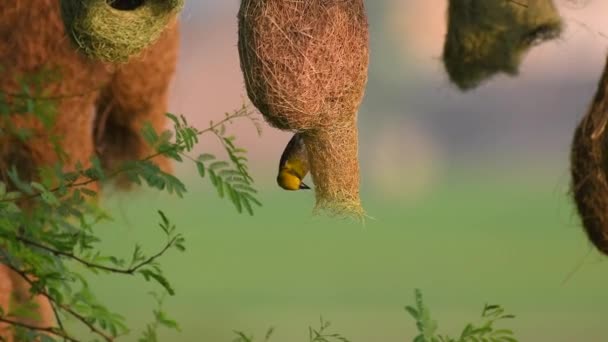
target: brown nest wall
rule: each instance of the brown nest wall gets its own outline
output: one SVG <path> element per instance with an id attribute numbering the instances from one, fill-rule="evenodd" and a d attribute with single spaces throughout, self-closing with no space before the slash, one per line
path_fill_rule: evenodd
<path id="1" fill-rule="evenodd" d="M 608 255 L 608 184 L 607 180 L 608 170 L 608 136 L 606 131 L 608 122 L 608 60 L 590 109 L 577 128 L 573 139 L 571 157 L 571 172 L 572 180 L 571 189 L 581 221 L 589 239 L 600 252 Z"/>

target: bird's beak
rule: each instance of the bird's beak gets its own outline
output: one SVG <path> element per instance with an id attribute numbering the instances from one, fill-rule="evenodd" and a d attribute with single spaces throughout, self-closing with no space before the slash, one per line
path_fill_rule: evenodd
<path id="1" fill-rule="evenodd" d="M 299 188 L 300 190 L 305 189 L 311 189 L 310 187 L 303 183 L 300 183 L 300 187 Z"/>

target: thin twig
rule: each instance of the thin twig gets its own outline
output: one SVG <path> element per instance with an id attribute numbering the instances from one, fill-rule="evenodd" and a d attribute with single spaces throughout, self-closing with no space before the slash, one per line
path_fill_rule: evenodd
<path id="1" fill-rule="evenodd" d="M 234 153 L 231 148 L 226 142 L 224 137 L 217 130 L 213 130 L 214 135 L 218 138 L 222 146 L 228 154 L 231 160 L 236 167 L 239 173 L 243 176 L 245 181 L 249 184 L 253 182 L 253 178 L 249 174 L 246 169 L 246 166 L 237 159 L 233 159 Z"/>
<path id="2" fill-rule="evenodd" d="M 158 258 L 164 254 L 168 249 L 172 247 L 179 237 L 177 236 L 169 240 L 162 250 L 145 260 L 127 269 L 123 269 L 115 268 L 93 263 L 83 259 L 71 253 L 63 252 L 33 241 L 20 237 L 16 237 L 17 240 L 27 245 L 42 249 L 55 255 L 65 257 L 75 261 L 89 268 L 102 270 L 114 273 L 132 275 L 143 267 L 152 263 Z"/>
<path id="3" fill-rule="evenodd" d="M 83 259 L 71 253 L 60 251 L 37 242 L 21 237 L 17 237 L 17 240 L 24 244 L 44 250 L 58 256 L 61 256 L 76 261 L 90 268 L 102 270 L 115 273 L 132 275 L 144 266 L 152 263 L 166 252 L 176 242 L 179 237 L 177 236 L 168 241 L 162 250 L 143 261 L 127 269 L 122 269 L 110 267 L 93 263 Z M 43 289 L 39 289 L 38 293 L 49 300 L 53 308 L 56 317 L 59 318 L 58 314 L 58 310 L 62 310 L 86 326 L 93 333 L 99 336 L 104 340 L 108 342 L 114 341 L 114 337 L 108 335 L 97 328 L 86 318 L 67 305 L 60 303 L 47 292 Z M 60 328 L 40 328 L 5 319 L 1 319 L 2 322 L 25 328 L 51 333 L 61 337 L 70 342 L 80 342 L 66 333 L 59 319 Z M 203 130 L 196 131 L 197 136 L 212 132 L 217 135 L 218 128 L 236 118 L 250 116 L 251 113 L 244 108 L 232 114 L 215 123 L 211 123 L 209 127 Z M 66 185 L 56 187 L 48 190 L 51 192 L 56 192 L 65 187 L 70 188 L 80 187 L 89 185 L 100 180 L 100 177 L 93 177 L 83 181 L 78 182 L 78 178 Z M 139 161 L 148 161 L 154 158 L 172 151 L 183 152 L 183 146 L 175 145 L 170 149 L 156 152 Z M 27 276 L 29 275 L 7 262 L 6 265 L 33 287 L 36 284 Z M 37 193 L 33 194 L 9 199 L 0 199 L 0 203 L 5 202 L 36 198 L 42 195 L 42 193 Z M 111 178 L 128 171 L 133 170 L 130 168 L 124 168 L 111 173 L 105 178 Z M 83 171 L 79 176 L 85 176 Z M 53 98 L 46 98 L 50 100 Z"/>
<path id="4" fill-rule="evenodd" d="M 51 334 L 58 336 L 68 341 L 73 342 L 80 342 L 80 341 L 68 335 L 63 329 L 59 329 L 54 327 L 40 327 L 13 320 L 2 317 L 0 317 L 0 322 L 2 322 L 10 325 L 15 326 L 21 327 L 32 331 L 36 331 L 44 333 Z"/>
<path id="5" fill-rule="evenodd" d="M 242 109 L 230 115 L 226 116 L 224 119 L 212 124 L 208 128 L 196 132 L 197 135 L 200 136 L 206 133 L 213 132 L 215 133 L 216 129 L 222 125 L 236 118 L 249 116 L 251 114 L 246 110 Z M 94 177 L 80 182 L 75 181 L 63 186 L 58 186 L 49 190 L 49 192 L 53 193 L 58 191 L 64 187 L 69 188 L 85 187 L 99 181 L 100 177 Z M 28 200 L 37 198 L 43 194 L 39 192 L 30 195 L 22 196 L 15 198 L 10 198 L 0 199 L 0 203 L 11 202 L 22 200 Z M 175 150 L 180 150 L 179 146 L 173 146 L 173 148 L 162 151 L 158 151 L 138 161 L 141 162 L 148 161 L 152 159 Z M 125 168 L 114 171 L 105 178 L 113 178 L 121 174 L 135 169 L 135 167 L 131 168 Z"/>
<path id="6" fill-rule="evenodd" d="M 53 311 L 53 314 L 56 320 L 59 327 L 62 331 L 65 331 L 65 328 L 62 321 L 55 303 L 51 303 L 51 307 Z M 64 342 L 68 340 L 65 337 L 64 336 Z"/>
<path id="7" fill-rule="evenodd" d="M 75 98 L 87 96 L 91 95 L 100 90 L 100 88 L 95 88 L 82 93 L 76 94 L 62 94 L 50 96 L 33 96 L 32 94 L 22 93 L 12 93 L 5 91 L 0 90 L 0 94 L 3 94 L 9 97 L 29 99 L 40 101 L 55 101 L 65 99 Z"/>
<path id="8" fill-rule="evenodd" d="M 92 333 L 96 334 L 101 337 L 107 342 L 113 342 L 114 338 L 106 334 L 102 331 L 98 329 L 92 324 L 83 316 L 68 306 L 60 303 L 54 298 L 45 291 L 40 289 L 38 293 L 46 298 L 51 302 L 56 304 L 59 308 L 66 312 L 76 319 L 89 328 Z M 11 264 L 9 263 L 4 264 L 8 267 L 28 283 L 32 287 L 34 287 L 34 282 L 30 279 L 26 273 L 20 270 Z"/>

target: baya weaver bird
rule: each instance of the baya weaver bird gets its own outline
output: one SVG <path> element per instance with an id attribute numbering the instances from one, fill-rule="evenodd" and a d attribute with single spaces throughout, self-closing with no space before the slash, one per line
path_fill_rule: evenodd
<path id="1" fill-rule="evenodd" d="M 284 150 L 280 160 L 279 171 L 277 178 L 277 182 L 279 186 L 286 190 L 292 190 L 292 191 L 311 188 L 302 182 L 303 179 L 309 171 L 309 165 L 307 153 L 303 138 L 300 133 L 296 133 L 288 143 Z"/>

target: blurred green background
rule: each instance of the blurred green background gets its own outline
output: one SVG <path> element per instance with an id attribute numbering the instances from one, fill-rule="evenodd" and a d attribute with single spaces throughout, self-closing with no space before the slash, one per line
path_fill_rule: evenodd
<path id="1" fill-rule="evenodd" d="M 247 122 L 230 128 L 239 138 L 238 142 L 250 150 L 251 165 L 264 205 L 253 217 L 237 215 L 228 201 L 218 199 L 212 187 L 192 175 L 192 170 L 178 167 L 178 173 L 187 179 L 190 191 L 184 200 L 148 192 L 125 195 L 109 194 L 106 204 L 116 221 L 101 228 L 108 249 L 126 256 L 137 241 L 149 251 L 163 246 L 155 210 L 164 209 L 187 238 L 187 253 L 168 255 L 162 262 L 178 294 L 167 300 L 166 309 L 181 323 L 182 332 L 163 335 L 166 341 L 231 341 L 235 329 L 262 336 L 269 326 L 278 328 L 273 341 L 307 341 L 307 326 L 317 326 L 320 315 L 334 323 L 334 330 L 359 342 L 409 341 L 415 334 L 415 325 L 402 307 L 413 302 L 413 288 L 421 288 L 441 329 L 451 333 L 478 317 L 484 303 L 499 303 L 518 316 L 508 324 L 522 341 L 606 341 L 608 309 L 608 264 L 592 250 L 583 233 L 568 196 L 568 163 L 570 138 L 594 92 L 605 59 L 608 27 L 604 19 L 608 3 L 596 0 L 579 9 L 567 1 L 556 1 L 567 27 L 561 39 L 534 48 L 524 60 L 518 77 L 497 76 L 473 92 L 463 94 L 448 82 L 440 60 L 445 29 L 446 1 L 367 1 L 371 26 L 372 50 L 369 87 L 359 116 L 363 203 L 371 217 L 363 224 L 311 216 L 313 193 L 283 193 L 274 183 L 277 162 L 289 135 L 267 127 L 260 138 Z M 184 114 L 199 127 L 241 105 L 245 94 L 236 51 L 236 2 L 206 1 L 191 1 L 183 16 L 182 53 L 173 91 L 171 111 Z M 96 275 L 92 282 L 109 303 L 127 317 L 135 328 L 151 320 L 152 301 L 147 292 L 155 287 L 138 280 Z M 221 153 L 214 140 L 203 140 L 202 150 Z"/>

